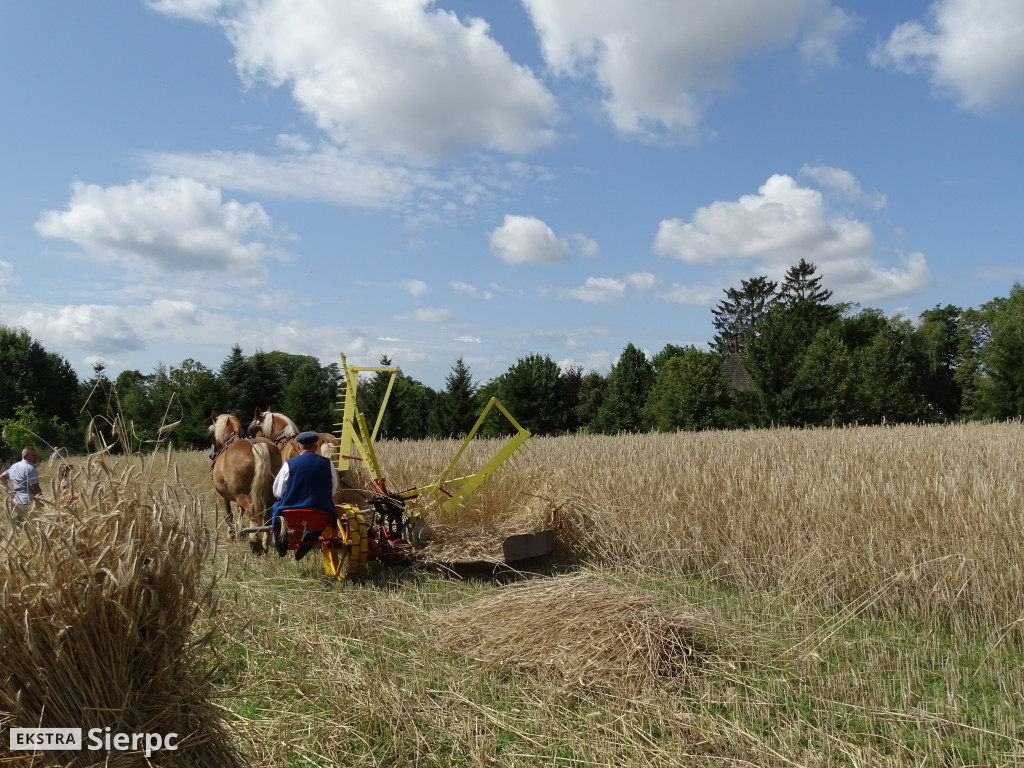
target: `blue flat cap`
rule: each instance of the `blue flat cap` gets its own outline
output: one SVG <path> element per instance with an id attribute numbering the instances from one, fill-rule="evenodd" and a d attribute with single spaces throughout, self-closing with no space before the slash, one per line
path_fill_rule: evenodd
<path id="1" fill-rule="evenodd" d="M 315 432 L 303 432 L 295 438 L 298 443 L 302 445 L 306 445 L 316 443 L 319 439 L 319 435 Z"/>

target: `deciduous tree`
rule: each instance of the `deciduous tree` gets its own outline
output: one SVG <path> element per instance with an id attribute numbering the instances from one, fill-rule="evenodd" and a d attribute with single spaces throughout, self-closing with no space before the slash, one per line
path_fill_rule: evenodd
<path id="1" fill-rule="evenodd" d="M 213 371 L 204 365 L 189 358 L 181 362 L 179 366 L 170 368 L 168 374 L 169 382 L 180 409 L 180 421 L 171 434 L 171 438 L 178 447 L 190 449 L 202 449 L 208 445 L 209 414 L 216 411 L 226 399 L 225 387 Z"/>
<path id="2" fill-rule="evenodd" d="M 844 343 L 836 332 L 824 327 L 817 334 L 804 354 L 796 371 L 788 393 L 791 421 L 804 425 L 827 426 L 846 423 L 849 415 L 849 398 L 852 364 L 850 355 Z"/>
<path id="3" fill-rule="evenodd" d="M 959 415 L 962 404 L 962 388 L 956 377 L 958 352 L 962 346 L 960 324 L 961 309 L 953 305 L 937 306 L 921 313 L 919 325 L 912 332 L 910 349 L 915 366 L 918 390 L 928 403 L 929 412 L 938 420 L 954 419 Z"/>
<path id="4" fill-rule="evenodd" d="M 315 358 L 308 358 L 293 372 L 284 390 L 282 406 L 283 412 L 293 419 L 301 429 L 322 432 L 333 433 L 335 421 L 337 378 L 337 366 L 321 366 Z"/>
<path id="5" fill-rule="evenodd" d="M 1019 283 L 1015 283 L 1008 297 L 992 306 L 987 317 L 990 336 L 981 349 L 981 359 L 989 382 L 983 393 L 984 405 L 987 415 L 996 418 L 1010 418 L 1024 416 L 1024 287 Z"/>
<path id="6" fill-rule="evenodd" d="M 910 422 L 924 417 L 926 413 L 924 399 L 915 391 L 913 364 L 905 348 L 901 344 L 897 334 L 891 327 L 878 332 L 872 343 L 856 352 L 853 400 L 853 415 L 860 423 L 869 424 Z"/>
<path id="7" fill-rule="evenodd" d="M 532 354 L 518 360 L 503 374 L 496 381 L 495 395 L 523 427 L 535 434 L 558 434 L 566 429 L 567 411 L 566 387 L 561 371 L 556 363 L 547 355 Z M 496 418 L 487 420 L 496 424 L 501 433 L 508 433 L 511 429 L 503 419 Z"/>
<path id="8" fill-rule="evenodd" d="M 607 391 L 607 378 L 594 370 L 581 377 L 577 403 L 574 410 L 575 419 L 579 429 L 585 432 L 597 432 L 595 425 Z"/>
<path id="9" fill-rule="evenodd" d="M 725 414 L 729 407 L 731 385 L 721 374 L 721 358 L 715 354 L 691 348 L 683 355 L 669 358 L 655 380 L 647 405 L 648 421 L 653 428 L 660 431 L 717 429 L 725 426 Z"/>
<path id="10" fill-rule="evenodd" d="M 72 424 L 76 422 L 78 410 L 79 380 L 69 362 L 60 356 L 49 352 L 24 329 L 15 329 L 0 325 L 0 418 L 12 418 L 17 408 L 30 400 L 34 402 L 40 416 L 45 420 L 55 415 L 61 423 Z"/>

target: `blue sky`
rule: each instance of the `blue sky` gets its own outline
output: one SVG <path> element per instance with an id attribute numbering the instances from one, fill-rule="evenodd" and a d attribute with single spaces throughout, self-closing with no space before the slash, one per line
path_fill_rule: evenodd
<path id="1" fill-rule="evenodd" d="M 217 370 L 236 342 L 247 353 L 275 350 L 372 365 L 385 352 L 408 374 L 437 389 L 460 355 L 481 384 L 531 352 L 605 374 L 627 342 L 654 354 L 666 344 L 706 346 L 713 334 L 710 309 L 729 287 L 758 274 L 777 279 L 802 257 L 814 262 L 835 298 L 913 318 L 934 305 L 979 306 L 1024 279 L 1021 245 L 1024 106 L 1024 3 L 1014 0 L 861 1 L 793 0 L 457 0 L 163 0 L 110 3 L 9 1 L 0 9 L 0 324 L 24 328 L 86 376 L 102 360 L 110 374 L 195 359 Z"/>

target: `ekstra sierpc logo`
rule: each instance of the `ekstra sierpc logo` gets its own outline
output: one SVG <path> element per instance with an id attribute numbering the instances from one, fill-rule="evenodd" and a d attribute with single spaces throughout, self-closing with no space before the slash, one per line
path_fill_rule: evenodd
<path id="1" fill-rule="evenodd" d="M 154 751 L 178 749 L 178 733 L 172 733 L 165 735 L 154 733 L 112 733 L 111 727 L 90 729 L 87 733 L 87 741 L 83 744 L 81 728 L 10 728 L 9 745 L 11 750 L 51 751 L 80 750 L 84 747 L 90 750 L 143 752 L 149 758 Z"/>

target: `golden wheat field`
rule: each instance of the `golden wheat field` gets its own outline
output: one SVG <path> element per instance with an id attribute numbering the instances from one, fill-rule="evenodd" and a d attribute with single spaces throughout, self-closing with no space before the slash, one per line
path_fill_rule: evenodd
<path id="1" fill-rule="evenodd" d="M 73 498 L 49 506 L 20 529 L 7 524 L 0 546 L 0 655 L 6 674 L 0 697 L 2 726 L 95 724 L 125 731 L 173 730 L 183 735 L 176 751 L 62 753 L 59 764 L 234 766 L 998 766 L 1024 764 L 1024 573 L 1022 544 L 1024 425 L 1001 424 L 534 438 L 453 517 L 428 500 L 422 506 L 434 539 L 411 566 L 374 568 L 367 577 L 337 584 L 324 577 L 318 560 L 254 556 L 243 542 L 230 542 L 214 508 L 208 458 L 202 453 L 74 459 Z M 382 442 L 376 448 L 390 488 L 400 490 L 433 481 L 457 450 L 456 442 Z M 492 564 L 504 535 L 558 525 L 558 551 L 517 571 Z M 11 752 L 0 764 L 46 766 L 55 754 Z M 477 440 L 463 461 L 470 470 L 499 445 Z"/>

